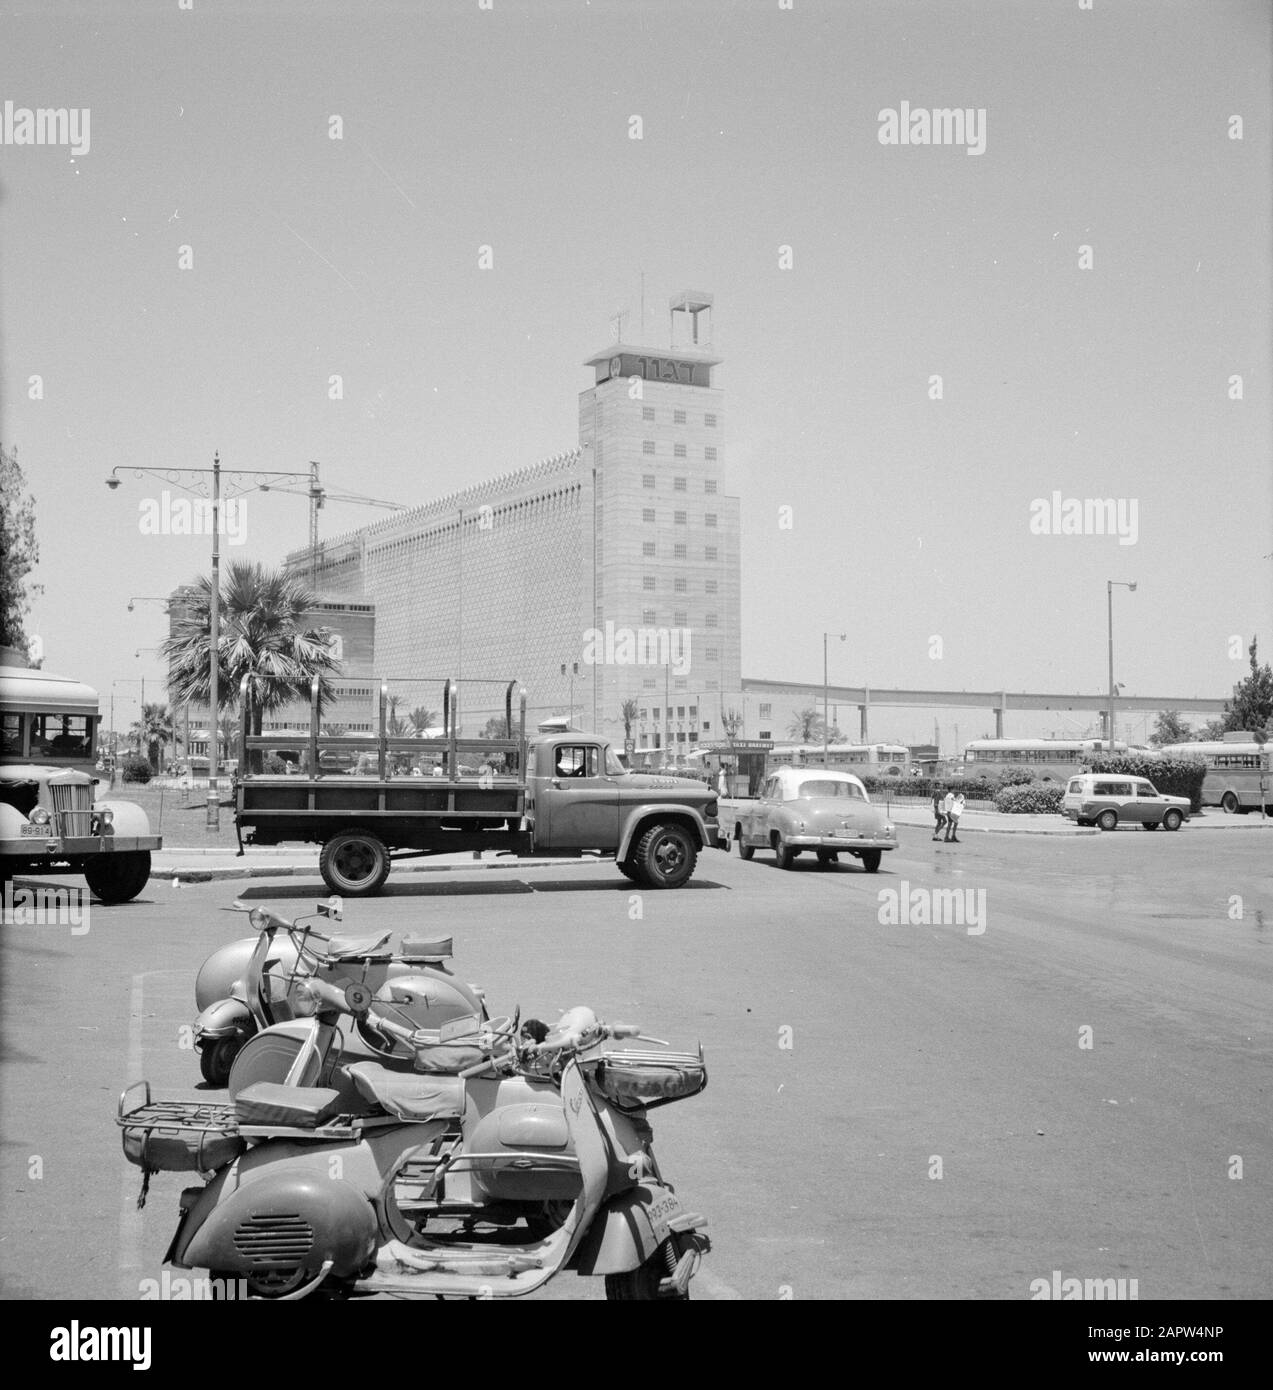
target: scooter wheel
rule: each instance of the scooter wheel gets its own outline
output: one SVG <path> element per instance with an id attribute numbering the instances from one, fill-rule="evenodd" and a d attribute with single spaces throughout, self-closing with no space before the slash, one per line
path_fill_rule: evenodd
<path id="1" fill-rule="evenodd" d="M 227 1085 L 233 1063 L 242 1045 L 241 1040 L 232 1036 L 211 1041 L 200 1049 L 200 1068 L 203 1079 L 210 1085 L 220 1088 Z"/>
<path id="2" fill-rule="evenodd" d="M 663 1242 L 644 1264 L 633 1270 L 605 1276 L 605 1299 L 612 1301 L 689 1301 L 689 1293 L 660 1292 L 661 1281 L 673 1272 L 682 1252 L 674 1235 Z"/>

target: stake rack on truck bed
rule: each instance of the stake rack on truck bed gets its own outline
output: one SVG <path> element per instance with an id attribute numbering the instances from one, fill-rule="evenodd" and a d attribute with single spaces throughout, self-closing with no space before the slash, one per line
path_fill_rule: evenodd
<path id="1" fill-rule="evenodd" d="M 526 737 L 526 692 L 514 681 L 504 687 L 504 738 L 460 738 L 460 682 L 448 679 L 443 686 L 443 729 L 440 738 L 390 734 L 389 680 L 380 680 L 377 735 L 322 734 L 318 681 L 312 685 L 309 734 L 253 732 L 247 677 L 240 691 L 240 753 L 235 783 L 235 816 L 240 844 L 272 845 L 295 840 L 321 844 L 320 869 L 330 891 L 348 896 L 373 896 L 384 884 L 394 859 L 487 850 L 519 857 L 611 856 L 628 879 L 650 888 L 679 888 L 691 879 L 700 849 L 719 846 L 716 792 L 696 780 L 628 772 L 605 738 L 570 729 Z M 267 752 L 296 763 L 298 773 L 263 772 Z"/>

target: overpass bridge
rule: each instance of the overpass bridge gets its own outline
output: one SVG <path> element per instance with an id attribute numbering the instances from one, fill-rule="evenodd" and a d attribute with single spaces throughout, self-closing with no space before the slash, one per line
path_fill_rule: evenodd
<path id="1" fill-rule="evenodd" d="M 991 709 L 995 717 L 995 737 L 1003 738 L 1004 711 L 1085 711 L 1100 714 L 1103 731 L 1107 722 L 1109 694 L 1057 694 L 1011 691 L 930 690 L 859 687 L 743 678 L 742 694 L 821 705 L 825 693 L 830 704 L 858 706 L 860 718 L 860 742 L 869 742 L 869 716 L 872 705 L 887 706 Z M 1160 712 L 1166 709 L 1219 717 L 1230 694 L 1217 697 L 1180 696 L 1166 697 L 1119 694 L 1115 701 L 1116 711 Z"/>

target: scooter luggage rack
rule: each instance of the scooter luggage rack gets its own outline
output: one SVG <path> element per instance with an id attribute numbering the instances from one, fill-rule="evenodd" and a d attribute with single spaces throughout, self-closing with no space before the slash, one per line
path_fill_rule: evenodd
<path id="1" fill-rule="evenodd" d="M 233 1102 L 212 1102 L 188 1099 L 153 1100 L 149 1081 L 138 1081 L 121 1092 L 117 1116 L 117 1126 L 143 1136 L 143 1150 L 148 1147 L 151 1136 L 174 1139 L 188 1136 L 186 1143 L 202 1144 L 201 1136 L 248 1139 L 261 1138 L 289 1138 L 328 1141 L 356 1138 L 363 1130 L 403 1123 L 395 1117 L 382 1114 L 337 1116 L 322 1126 L 248 1125 L 238 1123 Z M 144 1102 L 130 1110 L 125 1109 L 126 1098 L 139 1087 L 144 1087 Z"/>

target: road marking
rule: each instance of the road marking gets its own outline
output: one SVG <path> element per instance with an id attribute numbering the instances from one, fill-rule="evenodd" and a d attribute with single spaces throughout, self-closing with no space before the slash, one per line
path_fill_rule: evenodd
<path id="1" fill-rule="evenodd" d="M 136 1300 L 140 1293 L 142 1218 L 136 1207 L 139 1180 L 132 1165 L 126 1164 L 121 1185 L 119 1219 L 119 1288 L 123 1297 Z M 127 1057 L 126 1084 L 142 1079 L 143 1055 L 142 1037 L 145 981 L 151 975 L 176 975 L 186 973 L 173 970 L 143 972 L 132 977 Z"/>

